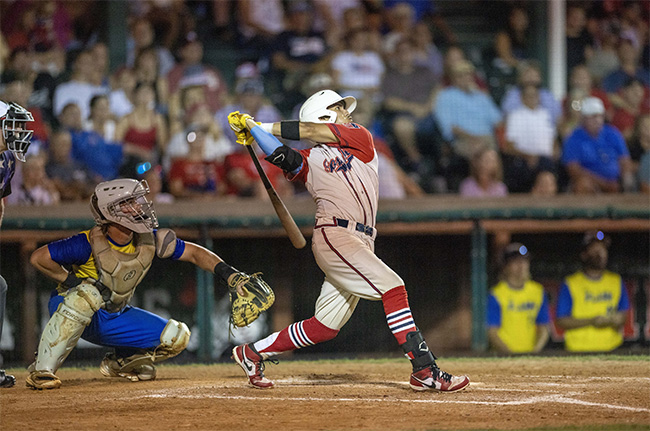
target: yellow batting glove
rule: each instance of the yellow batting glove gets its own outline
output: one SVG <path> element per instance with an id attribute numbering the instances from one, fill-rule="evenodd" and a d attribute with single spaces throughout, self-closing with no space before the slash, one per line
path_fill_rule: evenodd
<path id="1" fill-rule="evenodd" d="M 254 138 L 250 133 L 249 131 L 245 130 L 244 130 L 240 132 L 236 132 L 237 138 L 236 142 L 239 144 L 244 145 L 252 145 Z"/>
<path id="2" fill-rule="evenodd" d="M 228 121 L 230 126 L 232 130 L 236 133 L 242 132 L 245 128 L 246 124 L 244 123 L 246 122 L 241 119 L 242 114 L 239 113 L 239 111 L 233 111 L 235 112 L 231 112 L 228 116 Z"/>

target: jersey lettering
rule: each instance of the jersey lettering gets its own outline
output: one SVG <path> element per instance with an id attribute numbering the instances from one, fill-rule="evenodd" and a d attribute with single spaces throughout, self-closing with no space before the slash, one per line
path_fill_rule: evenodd
<path id="1" fill-rule="evenodd" d="M 330 173 L 337 172 L 347 172 L 352 169 L 352 161 L 354 157 L 351 153 L 345 150 L 341 150 L 341 154 L 343 158 L 338 157 L 323 161 L 323 165 L 326 172 Z"/>

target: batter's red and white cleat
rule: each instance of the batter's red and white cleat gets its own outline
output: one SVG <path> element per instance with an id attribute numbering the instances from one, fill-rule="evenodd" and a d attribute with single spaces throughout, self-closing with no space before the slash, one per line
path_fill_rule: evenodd
<path id="1" fill-rule="evenodd" d="M 468 376 L 454 376 L 441 370 L 434 365 L 413 373 L 412 374 L 410 380 L 410 387 L 416 391 L 422 391 L 431 390 L 443 392 L 453 392 L 462 390 L 469 386 L 470 382 Z"/>
<path id="2" fill-rule="evenodd" d="M 234 359 L 245 372 L 249 380 L 249 384 L 255 388 L 264 389 L 268 389 L 273 388 L 274 384 L 273 382 L 265 377 L 263 372 L 264 368 L 264 361 L 258 353 L 253 350 L 247 343 L 233 348 L 232 353 L 232 359 Z"/>

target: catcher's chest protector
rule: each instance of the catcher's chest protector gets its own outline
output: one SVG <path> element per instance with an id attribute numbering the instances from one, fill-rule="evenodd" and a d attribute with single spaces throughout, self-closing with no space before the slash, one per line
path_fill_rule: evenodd
<path id="1" fill-rule="evenodd" d="M 125 307 L 133 295 L 136 287 L 142 280 L 151 266 L 155 251 L 153 233 L 135 234 L 136 253 L 126 253 L 118 251 L 112 248 L 100 227 L 95 227 L 90 232 L 89 238 L 95 263 L 100 281 L 107 288 L 99 288 L 106 303 L 105 307 L 109 311 L 118 311 Z"/>

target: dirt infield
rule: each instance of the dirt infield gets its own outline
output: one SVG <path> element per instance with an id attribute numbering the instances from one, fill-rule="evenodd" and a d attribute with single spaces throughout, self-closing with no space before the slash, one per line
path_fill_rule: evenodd
<path id="1" fill-rule="evenodd" d="M 414 393 L 408 387 L 409 364 L 403 360 L 329 361 L 283 361 L 278 366 L 268 365 L 266 374 L 276 382 L 276 388 L 264 391 L 248 387 L 242 371 L 234 364 L 180 366 L 176 365 L 160 365 L 157 381 L 133 383 L 120 379 L 102 377 L 97 368 L 80 369 L 62 368 L 58 374 L 64 383 L 60 390 L 34 391 L 24 387 L 25 371 L 12 369 L 19 381 L 15 388 L 0 390 L 0 429 L 5 430 L 221 430 L 311 430 L 334 429 L 390 430 L 413 429 L 521 429 L 543 427 L 617 425 L 650 425 L 650 361 L 642 358 L 603 357 L 568 358 L 451 359 L 439 361 L 448 372 L 468 374 L 473 382 L 466 391 L 454 394 Z"/>

